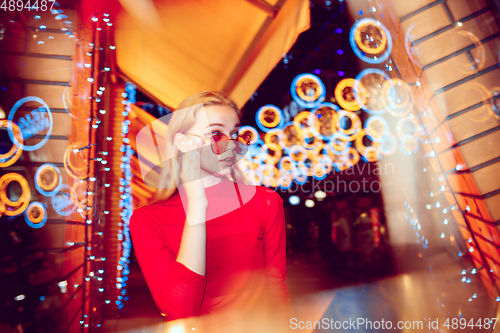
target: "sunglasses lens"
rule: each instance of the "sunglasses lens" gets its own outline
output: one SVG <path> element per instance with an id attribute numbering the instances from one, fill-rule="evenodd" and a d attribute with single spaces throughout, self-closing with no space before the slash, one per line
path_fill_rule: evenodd
<path id="1" fill-rule="evenodd" d="M 230 141 L 228 136 L 223 133 L 212 136 L 212 140 L 211 144 L 213 153 L 219 155 L 225 152 Z M 241 135 L 235 140 L 236 146 L 236 150 L 237 154 L 242 155 L 246 153 L 251 142 L 250 136 L 246 135 Z"/>
<path id="2" fill-rule="evenodd" d="M 218 155 L 219 155 L 225 152 L 227 148 L 229 142 L 229 138 L 226 134 L 222 133 L 220 133 L 216 135 L 212 135 L 212 152 Z"/>
<path id="3" fill-rule="evenodd" d="M 246 135 L 240 135 L 237 140 L 236 143 L 236 149 L 238 154 L 241 155 L 245 155 L 248 150 L 248 148 L 251 142 L 251 140 L 250 136 Z"/>

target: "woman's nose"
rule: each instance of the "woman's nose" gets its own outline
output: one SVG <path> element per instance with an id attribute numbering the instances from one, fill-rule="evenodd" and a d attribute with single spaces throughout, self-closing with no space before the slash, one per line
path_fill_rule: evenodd
<path id="1" fill-rule="evenodd" d="M 229 140 L 229 144 L 228 142 L 227 147 L 226 151 L 227 150 L 232 153 L 236 148 L 236 144 L 235 140 Z"/>
<path id="2" fill-rule="evenodd" d="M 227 150 L 233 150 L 237 147 L 236 146 L 235 140 L 230 140 L 227 147 Z"/>

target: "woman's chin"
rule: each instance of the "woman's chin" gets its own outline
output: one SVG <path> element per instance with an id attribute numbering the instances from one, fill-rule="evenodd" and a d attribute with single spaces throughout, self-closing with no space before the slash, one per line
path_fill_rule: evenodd
<path id="1" fill-rule="evenodd" d="M 226 176 L 231 174 L 231 167 L 224 166 L 223 168 L 221 165 L 221 169 L 215 170 L 205 170 L 208 174 L 219 178 L 225 178 Z"/>
<path id="2" fill-rule="evenodd" d="M 231 167 L 223 167 L 222 169 L 215 174 L 213 175 L 216 176 L 223 177 L 231 174 Z"/>

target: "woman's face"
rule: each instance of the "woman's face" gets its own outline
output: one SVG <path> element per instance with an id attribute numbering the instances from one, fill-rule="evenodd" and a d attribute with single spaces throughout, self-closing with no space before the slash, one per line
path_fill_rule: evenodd
<path id="1" fill-rule="evenodd" d="M 196 119 L 194 125 L 185 132 L 200 135 L 206 135 L 219 132 L 226 133 L 231 139 L 236 132 L 237 134 L 240 124 L 238 114 L 234 109 L 228 106 L 216 105 L 208 105 L 196 111 L 195 117 Z M 236 146 L 234 141 L 230 141 L 227 146 L 227 150 L 218 155 L 212 152 L 210 140 L 206 139 L 203 147 L 201 151 L 201 165 L 202 177 L 211 176 L 222 177 L 231 173 L 231 168 L 234 164 L 221 161 L 231 156 L 236 161 L 237 155 L 235 149 Z M 191 135 L 187 134 L 188 138 Z"/>

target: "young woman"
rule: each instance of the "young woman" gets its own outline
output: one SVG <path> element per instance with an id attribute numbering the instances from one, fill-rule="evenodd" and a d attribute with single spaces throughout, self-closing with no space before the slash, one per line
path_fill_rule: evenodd
<path id="1" fill-rule="evenodd" d="M 241 113 L 233 102 L 217 92 L 201 92 L 187 98 L 173 114 L 168 124 L 166 150 L 169 157 L 162 167 L 155 203 L 136 209 L 130 219 L 130 232 L 138 262 L 157 306 L 170 324 L 180 324 L 188 331 L 205 332 L 284 332 L 289 326 L 291 314 L 289 291 L 286 281 L 286 236 L 283 201 L 276 192 L 265 187 L 251 185 L 237 164 L 251 144 L 249 138 L 238 134 Z"/>

